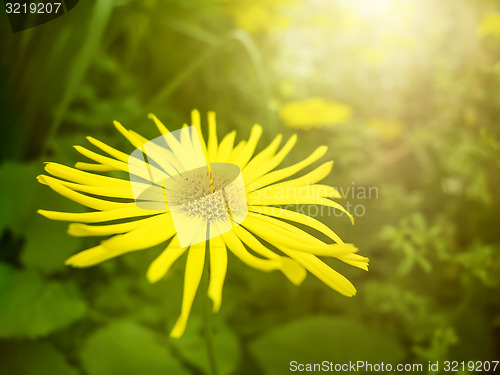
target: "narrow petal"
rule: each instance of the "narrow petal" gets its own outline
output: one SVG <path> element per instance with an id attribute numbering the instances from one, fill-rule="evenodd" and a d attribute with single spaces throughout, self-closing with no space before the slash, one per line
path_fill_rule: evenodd
<path id="1" fill-rule="evenodd" d="M 65 261 L 65 264 L 74 267 L 81 268 L 90 267 L 105 261 L 119 256 L 124 254 L 128 252 L 117 249 L 110 250 L 100 245 L 95 247 L 82 251 L 72 256 Z"/>
<path id="2" fill-rule="evenodd" d="M 258 169 L 266 162 L 270 160 L 275 154 L 281 142 L 282 138 L 282 134 L 278 134 L 268 146 L 254 157 L 248 163 L 243 170 L 244 176 L 251 174 L 253 170 Z"/>
<path id="3" fill-rule="evenodd" d="M 213 311 L 218 312 L 220 308 L 222 300 L 222 295 L 223 287 L 227 270 L 228 257 L 227 256 L 227 248 L 222 240 L 219 236 L 214 238 L 210 239 L 210 279 L 208 289 L 208 295 L 213 304 Z"/>
<path id="4" fill-rule="evenodd" d="M 156 216 L 146 218 L 123 223 L 116 224 L 102 225 L 90 225 L 75 223 L 70 224 L 68 230 L 68 234 L 78 237 L 91 236 L 105 236 L 126 233 L 134 230 L 159 220 Z M 163 215 L 169 215 L 167 214 L 160 214 Z"/>
<path id="5" fill-rule="evenodd" d="M 311 164 L 319 159 L 325 154 L 327 150 L 327 146 L 321 146 L 314 151 L 310 156 L 303 160 L 289 167 L 284 168 L 267 174 L 257 179 L 256 181 L 252 182 L 252 191 L 257 189 L 271 184 L 284 179 L 293 175 Z"/>
<path id="6" fill-rule="evenodd" d="M 294 134 L 288 140 L 279 152 L 269 160 L 265 162 L 263 162 L 257 167 L 252 170 L 247 172 L 245 176 L 245 183 L 248 185 L 255 181 L 255 180 L 271 171 L 281 164 L 281 163 L 293 148 L 296 142 L 297 138 L 296 134 Z"/>
<path id="7" fill-rule="evenodd" d="M 280 256 L 267 248 L 255 237 L 241 226 L 237 226 L 233 231 L 240 238 L 242 242 L 258 254 L 269 259 L 278 259 L 282 263 L 281 270 L 286 277 L 295 285 L 300 285 L 306 277 L 307 273 L 305 269 L 291 258 Z"/>
<path id="8" fill-rule="evenodd" d="M 310 216 L 308 216 L 298 212 L 292 211 L 277 207 L 257 206 L 252 206 L 248 208 L 250 211 L 259 213 L 284 219 L 298 223 L 312 228 L 324 234 L 330 238 L 337 243 L 343 243 L 340 237 L 326 225 L 320 221 Z"/>
<path id="9" fill-rule="evenodd" d="M 113 148 L 102 142 L 92 137 L 88 136 L 89 137 L 86 137 L 88 141 L 109 155 L 118 160 L 128 163 L 129 155 Z"/>
<path id="10" fill-rule="evenodd" d="M 200 114 L 198 110 L 193 110 L 191 113 L 191 117 L 192 123 L 196 128 L 198 135 L 198 136 L 202 149 L 205 160 L 209 161 L 208 156 L 207 147 L 204 138 L 203 133 L 201 127 Z"/>
<path id="11" fill-rule="evenodd" d="M 268 186 L 291 187 L 297 187 L 315 184 L 316 182 L 320 181 L 330 174 L 333 165 L 333 161 L 329 161 L 321 165 L 305 175 L 297 178 L 285 181 L 270 185 Z M 341 196 L 337 191 L 337 197 L 341 199 Z"/>
<path id="12" fill-rule="evenodd" d="M 149 119 L 153 120 L 158 130 L 162 135 L 166 134 L 170 132 L 166 126 L 153 114 L 149 112 L 148 117 Z"/>
<path id="13" fill-rule="evenodd" d="M 116 171 L 121 170 L 114 167 L 107 165 L 97 164 L 93 163 L 77 162 L 74 167 L 85 171 L 102 172 Z"/>
<path id="14" fill-rule="evenodd" d="M 148 269 L 147 274 L 147 278 L 150 283 L 155 283 L 162 279 L 162 278 L 166 276 L 171 267 L 188 248 L 181 248 L 178 239 L 177 235 L 175 235 L 172 240 L 162 253 L 152 262 Z"/>
<path id="15" fill-rule="evenodd" d="M 241 149 L 233 162 L 238 165 L 242 170 L 251 158 L 262 133 L 262 127 L 256 123 L 252 128 L 250 136 L 246 143 Z"/>
<path id="16" fill-rule="evenodd" d="M 369 259 L 358 254 L 352 253 L 350 254 L 343 255 L 338 257 L 339 260 L 343 261 L 343 262 L 358 268 L 368 271 L 368 267 Z"/>
<path id="17" fill-rule="evenodd" d="M 171 338 L 178 338 L 182 336 L 185 330 L 192 306 L 203 272 L 205 257 L 205 242 L 204 242 L 191 246 L 189 250 L 186 265 L 184 281 L 184 288 L 181 313 L 170 334 Z"/>
<path id="18" fill-rule="evenodd" d="M 129 236 L 130 233 L 138 234 L 139 231 L 146 232 L 145 228 L 150 227 L 149 225 L 123 235 L 116 236 L 107 241 L 103 241 L 100 245 L 80 252 L 72 256 L 65 261 L 65 264 L 75 267 L 89 267 L 110 259 L 117 257 L 130 252 L 149 248 L 169 239 L 164 237 L 166 236 L 158 235 L 155 237 L 151 231 L 148 234 L 149 238 L 142 235 L 141 241 Z M 109 247 L 105 243 L 116 238 L 125 239 L 126 246 Z"/>
<path id="19" fill-rule="evenodd" d="M 145 225 L 126 234 L 115 236 L 108 240 L 104 241 L 99 245 L 95 247 L 79 252 L 66 260 L 65 264 L 77 267 L 88 267 L 133 251 L 146 249 L 166 241 L 174 235 L 173 231 L 165 230 L 161 231 L 161 228 L 165 226 L 165 217 L 162 222 Z"/>
<path id="20" fill-rule="evenodd" d="M 103 241 L 101 245 L 111 249 L 121 249 L 131 251 L 153 247 L 169 240 L 175 233 L 175 229 L 171 218 L 169 214 L 155 216 L 149 224 L 140 227 L 125 234 L 117 235 L 108 239 Z"/>
<path id="21" fill-rule="evenodd" d="M 229 162 L 230 155 L 233 148 L 236 135 L 236 131 L 232 131 L 224 137 L 220 143 L 217 156 L 215 162 L 224 163 L 225 161 L 225 163 Z M 211 159 L 210 162 L 214 162 Z"/>
<path id="22" fill-rule="evenodd" d="M 340 196 L 337 190 L 332 187 L 325 185 L 286 186 L 280 184 L 272 185 L 252 192 L 248 194 L 248 199 L 250 204 L 259 205 L 265 204 L 269 196 L 275 199 L 279 199 L 294 200 L 298 203 L 304 199 L 329 198 L 339 198 Z"/>
<path id="23" fill-rule="evenodd" d="M 281 263 L 277 260 L 266 259 L 258 258 L 248 252 L 237 236 L 231 231 L 223 233 L 222 238 L 226 245 L 234 255 L 238 257 L 242 262 L 249 266 L 265 272 L 269 272 L 275 270 L 280 269 Z"/>
<path id="24" fill-rule="evenodd" d="M 237 164 L 235 162 L 235 161 L 238 157 L 241 151 L 245 146 L 246 145 L 246 141 L 244 140 L 242 140 L 232 149 L 231 154 L 229 159 L 229 163 Z"/>
<path id="25" fill-rule="evenodd" d="M 216 129 L 216 117 L 215 112 L 209 112 L 208 115 L 208 122 L 209 130 L 208 143 L 207 148 L 208 160 L 214 160 L 217 156 L 218 143 Z"/>
<path id="26" fill-rule="evenodd" d="M 130 134 L 128 130 L 124 127 L 118 121 L 114 121 L 113 123 L 116 128 L 135 148 L 140 148 L 143 143 L 134 136 Z"/>
<path id="27" fill-rule="evenodd" d="M 307 253 L 311 253 L 317 255 L 335 257 L 353 252 L 354 245 L 350 244 L 327 244 L 296 227 L 292 225 L 264 215 L 259 215 L 249 214 L 242 225 L 266 241 L 277 247 L 280 244 L 294 250 Z"/>
<path id="28" fill-rule="evenodd" d="M 354 219 L 352 215 L 347 211 L 339 204 L 329 199 L 321 198 L 298 199 L 292 198 L 266 198 L 265 202 L 253 201 L 252 198 L 248 197 L 248 201 L 249 205 L 259 206 L 264 205 L 270 206 L 275 205 L 290 205 L 288 204 L 297 205 L 318 205 L 331 207 L 339 210 L 345 213 L 349 218 L 352 224 L 354 224 Z"/>
<path id="29" fill-rule="evenodd" d="M 95 186 L 102 186 L 113 187 L 117 185 L 126 186 L 130 186 L 130 182 L 127 180 L 105 176 L 98 175 L 86 172 L 63 165 L 55 163 L 50 162 L 45 164 L 45 170 L 50 174 L 55 177 L 61 178 L 70 181 L 86 185 Z"/>
<path id="30" fill-rule="evenodd" d="M 128 164 L 124 162 L 113 159 L 96 153 L 85 148 L 81 146 L 73 146 L 79 153 L 96 162 L 104 165 L 112 167 L 118 170 L 121 170 L 127 172 L 129 171 Z"/>
<path id="31" fill-rule="evenodd" d="M 122 219 L 137 217 L 154 215 L 163 213 L 164 211 L 142 209 L 134 205 L 129 207 L 103 211 L 93 212 L 75 213 L 61 212 L 45 210 L 39 210 L 36 212 L 49 219 L 59 221 L 65 221 L 85 223 L 93 223 L 104 222 Z"/>
<path id="32" fill-rule="evenodd" d="M 114 202 L 100 199 L 84 195 L 76 192 L 64 186 L 55 179 L 53 178 L 43 178 L 43 176 L 39 176 L 44 184 L 48 185 L 51 189 L 63 196 L 87 207 L 92 208 L 98 210 L 109 210 L 113 209 L 133 207 L 135 206 L 135 202 L 126 203 Z"/>
<path id="33" fill-rule="evenodd" d="M 329 287 L 346 296 L 352 296 L 356 294 L 356 289 L 349 280 L 323 262 L 314 255 L 295 251 L 283 248 L 282 251 L 295 260 Z"/>
<path id="34" fill-rule="evenodd" d="M 52 181 L 60 184 L 74 191 L 79 191 L 90 194 L 108 197 L 130 199 L 134 199 L 134 197 L 131 188 L 120 185 L 113 187 L 108 186 L 104 187 L 98 186 L 93 186 L 83 185 L 61 180 L 49 176 L 43 175 L 39 175 L 37 178 L 38 181 L 43 184 L 47 184 L 47 181 Z"/>

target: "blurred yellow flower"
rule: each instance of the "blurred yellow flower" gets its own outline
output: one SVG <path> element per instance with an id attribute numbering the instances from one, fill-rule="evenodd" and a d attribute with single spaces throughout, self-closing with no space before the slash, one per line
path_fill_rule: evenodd
<path id="1" fill-rule="evenodd" d="M 495 13 L 491 13 L 486 15 L 479 26 L 477 31 L 479 36 L 484 37 L 491 35 L 496 36 L 500 36 L 500 11 Z"/>
<path id="2" fill-rule="evenodd" d="M 384 139 L 390 141 L 394 140 L 400 137 L 404 130 L 404 124 L 396 120 L 380 118 L 376 118 L 368 121 L 368 127 L 373 129 Z"/>
<path id="3" fill-rule="evenodd" d="M 345 212 L 352 221 L 352 217 L 342 206 L 328 198 L 340 198 L 339 193 L 334 188 L 316 183 L 329 175 L 333 162 L 326 162 L 303 176 L 293 177 L 299 172 L 321 158 L 328 148 L 321 146 L 304 160 L 284 168 L 276 169 L 295 145 L 297 137 L 293 136 L 279 149 L 282 139 L 280 134 L 263 150 L 254 155 L 262 130 L 262 126 L 254 125 L 249 138 L 234 146 L 236 131 L 229 133 L 219 142 L 217 138 L 215 113 L 208 113 L 208 143 L 202 136 L 199 112 L 192 111 L 192 122 L 198 135 L 201 154 L 212 166 L 210 174 L 211 189 L 204 189 L 198 176 L 188 179 L 186 174 L 172 182 L 182 187 L 177 193 L 192 192 L 197 199 L 189 202 L 189 214 L 193 220 L 209 222 L 215 228 L 219 225 L 230 225 L 230 229 L 222 234 L 182 248 L 181 232 L 196 231 L 194 227 L 176 227 L 173 212 L 180 207 L 167 197 L 172 190 L 162 184 L 149 185 L 157 190 L 158 202 L 146 199 L 139 203 L 164 203 L 152 209 L 145 209 L 136 201 L 131 180 L 102 175 L 96 172 L 117 171 L 130 172 L 139 159 L 111 147 L 92 137 L 87 138 L 102 154 L 77 145 L 76 150 L 95 163 L 77 163 L 74 168 L 51 162 L 46 164 L 45 169 L 48 175 L 38 175 L 38 181 L 48 186 L 56 192 L 93 210 L 92 212 L 74 213 L 39 210 L 40 214 L 52 220 L 71 221 L 68 232 L 72 236 L 110 236 L 98 245 L 78 253 L 67 259 L 66 264 L 76 267 L 89 267 L 133 251 L 143 250 L 168 242 L 164 250 L 151 264 L 147 272 L 149 282 L 154 283 L 165 277 L 174 263 L 187 251 L 187 256 L 181 313 L 171 332 L 171 337 L 179 337 L 183 335 L 205 266 L 209 261 L 209 275 L 208 296 L 212 300 L 214 313 L 220 309 L 228 259 L 228 250 L 248 266 L 267 272 L 279 270 L 295 285 L 301 284 L 309 271 L 331 288 L 346 296 L 353 296 L 357 292 L 349 280 L 320 260 L 318 256 L 333 257 L 353 266 L 367 270 L 368 259 L 357 254 L 357 248 L 351 244 L 346 244 L 328 227 L 320 221 L 303 213 L 294 211 L 293 207 L 314 205 L 331 207 Z M 226 202 L 232 197 L 226 194 L 227 175 L 218 174 L 217 165 L 228 163 L 241 172 L 246 218 L 236 225 L 231 214 L 223 216 L 212 196 L 221 192 Z M 176 154 L 178 149 L 189 150 L 195 143 L 184 132 L 171 150 L 162 149 L 153 145 L 143 162 L 150 173 L 170 170 L 156 155 L 167 155 L 169 161 L 182 164 L 183 158 Z M 145 150 L 150 143 L 147 139 L 115 122 L 116 129 L 137 149 Z M 307 227 L 329 237 L 329 242 L 322 241 L 294 224 Z M 169 135 L 169 130 L 153 115 L 149 115 L 162 135 Z M 138 183 L 146 186 L 147 176 L 140 176 Z"/>
<path id="4" fill-rule="evenodd" d="M 280 116 L 284 123 L 289 127 L 307 129 L 335 125 L 346 122 L 352 118 L 353 111 L 351 107 L 345 104 L 316 97 L 305 100 L 290 102 L 283 105 L 280 111 Z"/>
<path id="5" fill-rule="evenodd" d="M 282 9 L 283 5 L 289 4 L 292 0 L 244 0 L 234 1 L 228 0 L 226 1 L 219 1 L 224 3 L 227 11 L 234 20 L 237 26 L 251 33 L 266 32 L 273 29 L 281 29 L 285 28 L 289 25 L 290 21 L 288 17 L 282 13 Z"/>

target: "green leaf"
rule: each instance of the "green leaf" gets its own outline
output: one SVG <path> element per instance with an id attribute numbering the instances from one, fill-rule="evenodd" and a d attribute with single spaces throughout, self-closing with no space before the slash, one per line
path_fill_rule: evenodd
<path id="1" fill-rule="evenodd" d="M 0 166 L 0 184 L 2 191 L 0 195 L 0 232 L 7 228 L 18 234 L 23 233 L 23 226 L 27 219 L 33 215 L 33 209 L 36 198 L 35 190 L 39 184 L 36 179 L 37 172 L 41 171 L 41 166 L 38 162 L 29 164 L 16 162 L 6 162 Z"/>
<path id="2" fill-rule="evenodd" d="M 40 215 L 38 215 L 30 221 L 26 228 L 25 236 L 26 240 L 21 255 L 21 260 L 23 264 L 29 268 L 39 270 L 44 273 L 50 273 L 56 271 L 67 269 L 68 267 L 64 265 L 64 261 L 79 250 L 81 246 L 81 239 L 68 235 L 66 229 L 68 224 L 64 223 L 51 221 Z"/>
<path id="3" fill-rule="evenodd" d="M 167 349 L 165 340 L 161 340 L 154 331 L 130 321 L 122 321 L 110 325 L 97 331 L 88 339 L 81 352 L 83 367 L 89 375 L 135 375 L 139 374 L 158 375 L 172 374 L 181 375 L 188 373 L 171 354 Z"/>
<path id="4" fill-rule="evenodd" d="M 205 373 L 210 375 L 210 366 L 208 358 L 203 327 L 203 320 L 191 315 L 185 334 L 179 339 L 173 341 L 172 343 L 179 353 L 185 360 Z M 239 342 L 236 336 L 226 325 L 220 324 L 216 324 L 214 328 L 213 339 L 214 350 L 216 359 L 217 371 L 219 375 L 226 375 L 233 374 L 238 364 L 240 357 L 240 349 Z"/>
<path id="5" fill-rule="evenodd" d="M 73 284 L 42 280 L 38 275 L 30 272 L 16 270 L 4 264 L 0 264 L 0 313 L 0 337 L 33 337 L 44 336 L 54 331 L 68 326 L 85 314 L 86 310 L 86 305 L 79 295 Z"/>
<path id="6" fill-rule="evenodd" d="M 319 363 L 326 361 L 341 364 L 360 360 L 375 363 L 385 362 L 394 363 L 401 361 L 405 354 L 402 347 L 396 338 L 365 326 L 354 320 L 348 318 L 338 317 L 316 316 L 285 325 L 265 334 L 250 344 L 251 351 L 258 361 L 265 374 L 278 374 L 289 373 L 291 360 L 299 363 Z"/>
<path id="7" fill-rule="evenodd" d="M 10 342 L 0 345 L 0 350 L 2 354 L 2 362 L 1 366 L 3 374 L 22 375 L 38 375 L 42 374 L 59 375 L 78 375 L 78 372 L 68 364 L 62 355 L 50 345 L 45 343 L 29 342 L 20 343 L 18 342 Z"/>

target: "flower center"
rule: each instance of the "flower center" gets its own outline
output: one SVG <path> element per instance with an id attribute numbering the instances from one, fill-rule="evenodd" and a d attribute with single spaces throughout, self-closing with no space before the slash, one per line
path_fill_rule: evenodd
<path id="1" fill-rule="evenodd" d="M 246 216 L 247 210 L 247 206 L 245 190 L 243 184 L 236 180 L 240 177 L 238 168 L 230 164 L 222 163 L 212 163 L 211 168 L 212 182 L 210 179 L 208 168 L 204 167 L 191 170 L 184 172 L 175 179 L 170 181 L 167 186 L 167 199 L 169 207 L 175 211 L 180 212 L 191 218 L 197 217 L 210 223 L 218 221 L 225 221 L 232 220 L 243 215 Z"/>

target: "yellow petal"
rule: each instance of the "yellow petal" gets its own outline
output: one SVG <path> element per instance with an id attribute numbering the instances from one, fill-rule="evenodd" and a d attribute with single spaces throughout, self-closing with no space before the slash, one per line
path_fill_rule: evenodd
<path id="1" fill-rule="evenodd" d="M 139 134 L 130 130 L 128 133 L 130 138 L 133 139 L 135 144 L 139 144 L 144 157 L 136 164 L 131 165 L 135 167 L 132 171 L 136 174 L 144 169 L 143 161 L 147 164 L 147 168 L 151 170 L 154 176 L 160 176 L 167 175 L 164 177 L 177 175 L 181 169 L 188 169 L 188 166 L 184 166 L 182 165 L 185 158 L 189 158 L 185 151 L 176 137 L 172 136 L 168 136 L 163 138 L 169 148 L 167 148 L 155 142 L 151 142 Z M 141 178 L 151 179 L 149 175 L 139 174 Z M 134 158 L 128 161 L 133 162 Z M 160 168 L 156 167 L 157 164 Z"/>
<path id="2" fill-rule="evenodd" d="M 327 150 L 327 146 L 321 146 L 315 150 L 312 154 L 305 159 L 289 167 L 278 170 L 267 174 L 257 179 L 256 181 L 252 182 L 252 191 L 257 189 L 271 184 L 293 175 L 319 159 L 325 154 Z"/>
<path id="3" fill-rule="evenodd" d="M 257 206 L 250 206 L 249 209 L 250 211 L 259 213 L 284 219 L 301 224 L 308 226 L 324 234 L 330 238 L 337 243 L 343 243 L 340 237 L 327 226 L 318 220 L 312 217 L 303 214 L 298 212 L 292 211 L 277 207 Z"/>
<path id="4" fill-rule="evenodd" d="M 166 126 L 153 114 L 149 112 L 148 117 L 149 119 L 153 120 L 157 128 L 162 135 L 164 135 L 170 132 Z"/>
<path id="5" fill-rule="evenodd" d="M 222 300 L 222 295 L 223 287 L 227 270 L 227 264 L 228 260 L 226 247 L 220 236 L 210 239 L 210 279 L 208 289 L 208 297 L 212 300 L 214 312 L 218 312 L 220 308 Z"/>
<path id="6" fill-rule="evenodd" d="M 108 186 L 104 187 L 98 186 L 91 186 L 78 184 L 61 180 L 49 176 L 41 175 L 37 177 L 39 182 L 43 184 L 47 184 L 46 181 L 52 181 L 60 184 L 74 191 L 79 191 L 95 195 L 117 198 L 134 199 L 134 197 L 131 188 L 120 185 L 113 187 Z"/>
<path id="7" fill-rule="evenodd" d="M 203 133 L 201 128 L 200 115 L 199 111 L 198 110 L 194 110 L 191 112 L 192 126 L 193 124 L 196 128 L 203 153 L 205 160 L 209 161 L 208 156 L 207 147 L 204 138 Z"/>
<path id="8" fill-rule="evenodd" d="M 336 257 L 340 255 L 353 252 L 354 245 L 350 244 L 327 244 L 296 227 L 287 223 L 262 215 L 257 215 L 250 213 L 242 225 L 266 241 L 277 247 L 281 245 L 294 250 L 304 252 L 311 253 L 316 255 Z"/>
<path id="9" fill-rule="evenodd" d="M 132 207 L 122 208 L 111 210 L 94 212 L 74 213 L 52 211 L 46 210 L 39 210 L 36 212 L 49 219 L 59 221 L 68 221 L 86 223 L 94 223 L 111 221 L 121 219 L 160 214 L 164 212 L 164 211 L 142 209 L 136 206 Z"/>
<path id="10" fill-rule="evenodd" d="M 147 278 L 150 283 L 155 283 L 161 279 L 166 276 L 171 267 L 188 248 L 181 248 L 178 239 L 177 235 L 175 235 L 172 240 L 162 253 L 152 262 L 148 269 L 147 274 Z"/>
<path id="11" fill-rule="evenodd" d="M 241 152 L 241 150 L 245 147 L 246 143 L 246 141 L 244 140 L 242 140 L 234 147 L 229 158 L 229 163 L 231 163 L 235 164 L 235 161 L 238 157 Z"/>
<path id="12" fill-rule="evenodd" d="M 300 199 L 290 198 L 267 198 L 262 202 L 254 201 L 249 196 L 248 201 L 249 205 L 259 206 L 262 205 L 266 205 L 270 206 L 275 205 L 318 205 L 331 207 L 339 210 L 345 213 L 349 218 L 352 224 L 354 224 L 354 219 L 352 215 L 347 211 L 339 204 L 329 199 L 321 198 Z"/>
<path id="13" fill-rule="evenodd" d="M 266 259 L 258 258 L 248 252 L 237 236 L 231 231 L 223 233 L 222 238 L 226 245 L 234 255 L 238 257 L 244 263 L 249 266 L 265 272 L 271 272 L 269 271 L 280 269 L 281 264 L 278 260 L 272 259 Z"/>
<path id="14" fill-rule="evenodd" d="M 130 134 L 129 130 L 128 130 L 124 127 L 118 121 L 114 121 L 113 123 L 116 128 L 135 148 L 140 148 L 143 143 L 134 136 Z"/>
<path id="15" fill-rule="evenodd" d="M 343 261 L 343 262 L 358 268 L 368 271 L 368 267 L 369 259 L 358 254 L 350 253 L 352 254 L 348 254 L 337 257 L 339 260 Z"/>
<path id="16" fill-rule="evenodd" d="M 284 186 L 279 184 L 271 185 L 247 194 L 249 204 L 258 205 L 266 204 L 267 199 L 271 198 L 276 199 L 294 200 L 298 204 L 304 199 L 327 198 L 329 197 L 334 198 L 338 198 L 340 195 L 337 190 L 332 187 L 325 185 Z"/>
<path id="17" fill-rule="evenodd" d="M 257 239 L 240 225 L 233 230 L 236 235 L 240 238 L 242 242 L 258 254 L 269 259 L 277 259 L 282 263 L 281 270 L 286 277 L 295 285 L 300 285 L 306 277 L 306 270 L 300 265 L 288 257 L 284 257 L 277 254 L 267 248 Z"/>
<path id="18" fill-rule="evenodd" d="M 205 259 L 205 242 L 203 242 L 198 244 L 191 246 L 189 250 L 186 265 L 184 281 L 184 288 L 182 305 L 181 309 L 181 313 L 170 334 L 171 338 L 178 338 L 182 336 L 185 330 L 187 322 L 198 287 L 202 276 Z"/>
<path id="19" fill-rule="evenodd" d="M 117 235 L 109 239 L 103 241 L 101 245 L 107 248 L 114 249 L 135 250 L 149 248 L 160 244 L 170 239 L 175 233 L 175 229 L 170 215 L 168 213 L 164 215 L 158 215 L 151 219 L 152 222 L 140 227 L 125 234 Z"/>
<path id="20" fill-rule="evenodd" d="M 142 241 L 137 241 L 137 239 L 131 238 L 128 234 L 133 233 L 137 234 L 140 229 L 139 229 L 123 235 L 115 236 L 113 239 L 118 237 L 125 240 L 122 242 L 127 244 L 123 246 L 110 247 L 106 246 L 106 242 L 113 240 L 103 241 L 100 245 L 80 252 L 72 256 L 65 261 L 65 264 L 75 267 L 89 267 L 110 259 L 120 256 L 129 252 L 146 249 L 156 245 L 164 241 L 164 236 L 158 235 L 154 238 L 153 233 L 149 232 L 149 239 L 142 234 Z M 128 239 L 124 238 L 128 235 Z"/>
<path id="21" fill-rule="evenodd" d="M 73 146 L 79 153 L 96 162 L 122 171 L 128 172 L 128 164 L 124 162 L 113 159 L 96 153 L 85 148 L 81 146 Z"/>
<path id="22" fill-rule="evenodd" d="M 346 296 L 352 296 L 356 294 L 356 289 L 349 280 L 323 262 L 314 255 L 295 251 L 284 248 L 282 251 L 295 260 L 328 286 L 333 289 Z"/>
<path id="23" fill-rule="evenodd" d="M 274 155 L 280 144 L 282 139 L 282 135 L 278 134 L 268 146 L 249 161 L 249 162 L 245 167 L 242 172 L 243 172 L 244 177 L 251 174 L 253 170 L 258 169 L 266 162 L 270 160 Z"/>
<path id="24" fill-rule="evenodd" d="M 329 174 L 331 170 L 333 165 L 333 161 L 329 161 L 321 165 L 305 175 L 300 177 L 275 184 L 269 186 L 291 187 L 292 186 L 296 187 L 314 184 L 319 181 L 325 178 Z M 341 194 L 336 191 L 336 197 L 341 198 Z"/>
<path id="25" fill-rule="evenodd" d="M 88 141 L 94 145 L 114 158 L 123 162 L 128 163 L 129 155 L 113 148 L 102 142 L 92 137 L 88 136 L 89 137 L 86 137 Z"/>
<path id="26" fill-rule="evenodd" d="M 278 166 L 290 152 L 296 143 L 297 137 L 295 133 L 288 140 L 279 152 L 269 160 L 260 164 L 257 168 L 257 165 L 252 171 L 248 171 L 245 177 L 245 182 L 247 186 L 260 177 L 266 174 Z"/>
<path id="27" fill-rule="evenodd" d="M 218 144 L 216 129 L 216 117 L 215 112 L 209 112 L 208 115 L 208 120 L 209 132 L 207 150 L 208 156 L 208 160 L 215 160 L 217 156 L 217 152 Z"/>
<path id="28" fill-rule="evenodd" d="M 39 176 L 39 178 L 42 182 L 42 183 L 46 184 L 53 190 L 61 195 L 85 206 L 91 208 L 98 210 L 109 210 L 113 209 L 133 207 L 135 206 L 135 202 L 126 203 L 114 202 L 91 197 L 78 193 L 64 186 L 55 179 L 53 178 L 44 178 L 43 176 Z"/>
<path id="29" fill-rule="evenodd" d="M 93 266 L 102 262 L 116 257 L 126 253 L 127 251 L 122 251 L 117 249 L 111 250 L 99 245 L 95 247 L 82 251 L 72 256 L 65 261 L 65 264 L 71 266 L 81 268 Z"/>
<path id="30" fill-rule="evenodd" d="M 77 223 L 70 224 L 68 230 L 68 234 L 78 237 L 89 236 L 105 236 L 126 233 L 144 226 L 148 224 L 152 223 L 158 220 L 156 216 L 143 219 L 141 219 L 124 223 L 105 225 L 88 225 Z"/>
<path id="31" fill-rule="evenodd" d="M 219 145 L 217 157 L 218 158 L 214 161 L 216 162 L 222 163 L 226 162 L 225 163 L 229 162 L 229 159 L 233 148 L 236 135 L 236 131 L 232 131 L 223 138 Z M 211 160 L 210 160 L 210 162 L 215 162 Z"/>
<path id="32" fill-rule="evenodd" d="M 252 128 L 250 136 L 246 143 L 239 152 L 236 157 L 233 163 L 238 165 L 242 170 L 251 158 L 262 133 L 262 127 L 256 123 Z"/>
<path id="33" fill-rule="evenodd" d="M 75 165 L 75 169 L 76 168 L 87 171 L 102 172 L 117 171 L 120 170 L 116 168 L 108 165 L 97 164 L 93 163 L 77 162 Z"/>
<path id="34" fill-rule="evenodd" d="M 130 186 L 130 181 L 106 176 L 98 175 L 86 172 L 63 165 L 55 163 L 50 162 L 45 164 L 45 170 L 52 175 L 56 177 L 68 180 L 74 182 L 86 185 L 95 186 L 102 186 L 113 187 L 118 185 L 123 186 Z"/>

